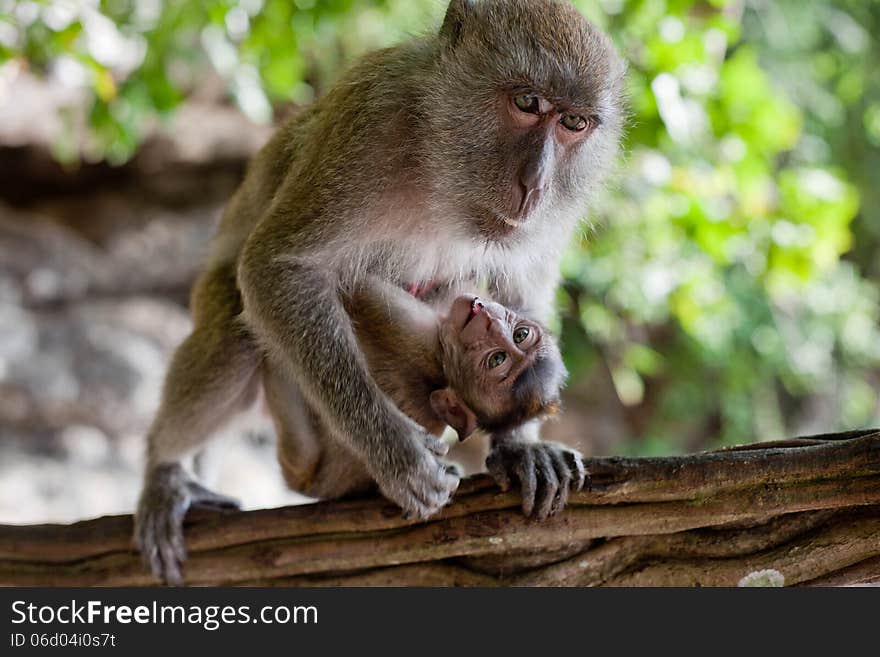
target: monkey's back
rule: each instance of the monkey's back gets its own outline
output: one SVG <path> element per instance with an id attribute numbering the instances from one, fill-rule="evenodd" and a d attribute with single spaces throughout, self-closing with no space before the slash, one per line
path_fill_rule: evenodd
<path id="1" fill-rule="evenodd" d="M 408 140 L 397 127 L 411 121 L 412 98 L 417 92 L 417 71 L 430 67 L 431 53 L 421 40 L 369 53 L 349 70 L 322 96 L 284 121 L 250 162 L 242 182 L 225 207 L 206 267 L 237 260 L 245 242 L 264 216 L 274 208 L 284 213 L 284 204 L 296 204 L 296 211 L 288 214 L 309 219 L 322 215 L 351 212 L 351 199 L 364 206 L 383 192 L 389 181 L 395 179 L 403 167 L 412 170 L 413 161 L 402 154 L 412 150 L 412 143 L 405 146 L 400 142 Z M 352 162 L 364 163 L 370 166 L 352 166 Z"/>

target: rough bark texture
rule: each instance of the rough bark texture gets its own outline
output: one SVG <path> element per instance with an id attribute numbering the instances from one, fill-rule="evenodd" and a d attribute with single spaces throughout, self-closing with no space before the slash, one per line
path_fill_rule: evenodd
<path id="1" fill-rule="evenodd" d="M 585 461 L 593 477 L 590 489 L 573 495 L 565 513 L 541 524 L 522 517 L 516 492 L 501 493 L 486 476 L 464 482 L 452 505 L 428 522 L 404 521 L 395 507 L 380 499 L 351 500 L 230 514 L 192 513 L 187 520 L 187 583 L 199 585 L 349 585 L 494 586 L 498 585 L 733 586 L 750 573 L 767 569 L 779 571 L 787 585 L 836 585 L 880 582 L 880 431 L 865 431 L 733 448 L 683 457 L 657 458 L 595 458 Z M 124 586 L 153 584 L 130 544 L 131 516 L 113 516 L 68 525 L 0 526 L 0 585 Z"/>

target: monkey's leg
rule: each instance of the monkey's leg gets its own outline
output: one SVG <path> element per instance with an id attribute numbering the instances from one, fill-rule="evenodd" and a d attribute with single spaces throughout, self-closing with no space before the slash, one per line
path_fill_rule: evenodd
<path id="1" fill-rule="evenodd" d="M 279 465 L 286 482 L 291 489 L 317 499 L 332 499 L 366 492 L 376 487 L 361 461 L 343 444 L 331 436 L 326 425 L 310 406 L 301 393 L 296 383 L 267 360 L 263 369 L 263 384 L 267 403 L 277 431 Z"/>
<path id="2" fill-rule="evenodd" d="M 263 369 L 263 386 L 266 404 L 276 430 L 278 459 L 285 482 L 293 490 L 306 494 L 319 464 L 322 454 L 319 420 L 309 407 L 296 384 L 287 377 L 276 367 L 267 362 Z"/>
<path id="3" fill-rule="evenodd" d="M 181 462 L 204 444 L 233 417 L 252 403 L 258 389 L 257 373 L 262 356 L 254 343 L 237 321 L 239 302 L 233 281 L 230 289 L 228 271 L 209 272 L 197 285 L 193 295 L 196 329 L 175 352 L 166 378 L 159 410 L 147 436 L 148 450 L 145 480 L 135 519 L 135 540 L 152 572 L 158 577 L 172 584 L 182 583 L 181 567 L 186 555 L 181 525 L 187 510 L 194 505 L 205 505 L 218 508 L 238 508 L 238 503 L 231 498 L 214 493 L 196 482 L 185 471 Z"/>

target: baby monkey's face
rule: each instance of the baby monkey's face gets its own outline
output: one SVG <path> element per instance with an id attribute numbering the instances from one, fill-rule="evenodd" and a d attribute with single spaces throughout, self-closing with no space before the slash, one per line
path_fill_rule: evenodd
<path id="1" fill-rule="evenodd" d="M 454 300 L 447 315 L 441 319 L 440 336 L 443 353 L 444 366 L 450 387 L 474 413 L 477 425 L 488 430 L 499 430 L 512 427 L 536 416 L 552 412 L 558 404 L 559 394 L 566 372 L 555 340 L 537 323 L 521 316 L 502 305 L 471 295 L 463 295 Z"/>
<path id="2" fill-rule="evenodd" d="M 475 382 L 480 386 L 501 387 L 509 386 L 524 369 L 533 363 L 544 338 L 544 332 L 538 324 L 519 316 L 500 304 L 471 295 L 464 295 L 457 298 L 452 304 L 449 314 L 444 318 L 441 331 L 447 358 L 457 371 L 456 375 Z"/>

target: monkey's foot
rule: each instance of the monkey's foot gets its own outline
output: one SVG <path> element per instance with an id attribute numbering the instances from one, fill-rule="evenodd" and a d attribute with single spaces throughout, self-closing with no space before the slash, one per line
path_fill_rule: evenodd
<path id="1" fill-rule="evenodd" d="M 522 509 L 525 514 L 542 520 L 561 511 L 567 503 L 570 489 L 581 490 L 589 476 L 584 466 L 581 454 L 577 451 L 561 444 L 549 442 L 530 442 L 511 440 L 498 443 L 491 451 L 486 461 L 487 470 L 503 490 L 508 490 L 516 479 L 520 482 L 522 493 Z"/>
<path id="2" fill-rule="evenodd" d="M 179 464 L 167 464 L 156 467 L 148 473 L 135 518 L 135 543 L 140 550 L 145 564 L 157 578 L 168 584 L 177 586 L 183 584 L 182 568 L 186 558 L 186 549 L 183 534 L 183 520 L 188 510 L 195 506 L 227 511 L 241 509 L 238 500 L 213 492 L 191 479 Z"/>

